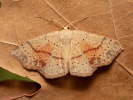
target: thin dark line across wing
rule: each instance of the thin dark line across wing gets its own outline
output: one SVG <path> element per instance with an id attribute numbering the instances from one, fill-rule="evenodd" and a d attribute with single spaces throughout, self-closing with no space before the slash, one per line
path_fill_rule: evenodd
<path id="1" fill-rule="evenodd" d="M 81 57 L 83 55 L 79 55 L 77 56 L 70 58 L 73 59 Z"/>
<path id="2" fill-rule="evenodd" d="M 61 57 L 52 56 L 53 58 L 58 59 L 65 59 Z"/>
<path id="3" fill-rule="evenodd" d="M 90 51 L 99 49 L 103 43 L 106 38 L 107 37 L 104 37 L 101 42 L 99 46 L 98 47 L 89 49 L 83 52 L 83 54 L 88 53 Z M 71 58 L 71 59 L 75 59 L 81 57 L 83 55 L 80 55 L 76 56 Z"/>
<path id="4" fill-rule="evenodd" d="M 38 53 L 42 53 L 50 55 L 48 56 L 53 55 L 49 52 L 41 51 L 42 50 L 37 50 L 33 47 L 31 43 L 27 41 L 27 42 L 34 51 L 34 52 Z"/>
<path id="5" fill-rule="evenodd" d="M 95 48 L 87 49 L 89 50 L 84 51 L 83 54 L 88 53 L 90 51 L 99 49 L 103 43 L 106 38 L 107 37 L 104 37 L 101 42 L 100 45 Z"/>

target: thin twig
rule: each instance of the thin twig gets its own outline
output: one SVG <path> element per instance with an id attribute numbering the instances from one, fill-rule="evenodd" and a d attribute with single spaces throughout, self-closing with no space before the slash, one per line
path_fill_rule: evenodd
<path id="1" fill-rule="evenodd" d="M 9 42 L 1 41 L 0 42 L 1 43 L 11 45 L 17 46 L 17 44 Z"/>
<path id="2" fill-rule="evenodd" d="M 116 60 L 119 65 L 129 73 L 129 74 L 133 76 L 133 72 L 128 68 L 126 67 L 117 60 Z"/>

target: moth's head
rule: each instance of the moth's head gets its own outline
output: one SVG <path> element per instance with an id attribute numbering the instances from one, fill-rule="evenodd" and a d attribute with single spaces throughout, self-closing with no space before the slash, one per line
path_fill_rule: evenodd
<path id="1" fill-rule="evenodd" d="M 62 30 L 66 30 L 70 28 L 69 27 L 63 27 Z"/>

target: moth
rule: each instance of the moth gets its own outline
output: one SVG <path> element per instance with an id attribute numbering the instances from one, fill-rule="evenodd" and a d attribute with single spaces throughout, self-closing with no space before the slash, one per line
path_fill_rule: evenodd
<path id="1" fill-rule="evenodd" d="M 57 31 L 46 34 L 43 35 L 30 40 L 23 43 L 16 48 L 11 54 L 15 56 L 21 62 L 23 67 L 29 70 L 35 70 L 39 72 L 46 78 L 52 79 L 55 78 L 61 77 L 69 73 L 74 76 L 84 77 L 91 76 L 95 70 L 99 67 L 109 65 L 122 50 L 122 47 L 117 40 L 112 39 L 107 37 L 94 34 L 78 30 L 69 30 L 68 27 L 64 27 L 64 29 L 60 31 Z"/>

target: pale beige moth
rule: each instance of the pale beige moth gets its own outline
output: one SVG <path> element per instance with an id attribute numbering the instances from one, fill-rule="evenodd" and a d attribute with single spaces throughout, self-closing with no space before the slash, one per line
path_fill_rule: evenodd
<path id="1" fill-rule="evenodd" d="M 69 73 L 72 75 L 82 77 L 91 76 L 95 70 L 99 67 L 109 65 L 122 50 L 122 47 L 117 40 L 112 39 L 107 37 L 94 34 L 78 30 L 69 30 L 68 27 L 64 27 L 64 29 L 60 31 L 57 31 L 46 34 L 43 35 L 30 40 L 23 43 L 16 48 L 11 54 L 18 58 L 24 68 L 31 70 L 35 70 L 39 72 L 46 78 L 52 78 L 50 79 L 61 77 Z"/>

